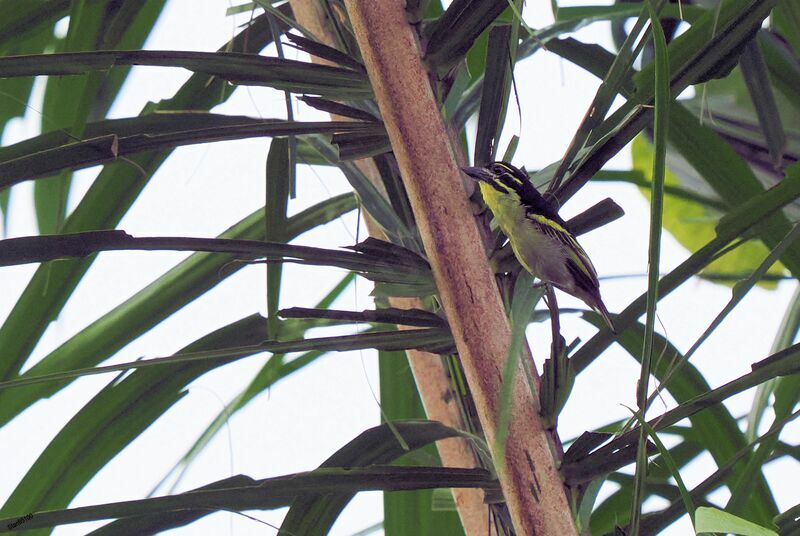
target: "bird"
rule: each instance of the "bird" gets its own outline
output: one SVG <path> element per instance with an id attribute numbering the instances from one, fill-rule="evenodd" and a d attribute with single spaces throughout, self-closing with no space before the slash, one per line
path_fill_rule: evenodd
<path id="1" fill-rule="evenodd" d="M 610 329 L 615 332 L 611 317 L 601 298 L 597 273 L 590 259 L 554 206 L 535 188 L 526 172 L 504 161 L 496 161 L 482 167 L 466 167 L 462 169 L 467 175 L 478 182 L 485 203 L 492 213 L 497 223 L 509 240 L 515 256 L 526 270 L 542 281 L 580 299 L 592 309 L 600 314 Z"/>

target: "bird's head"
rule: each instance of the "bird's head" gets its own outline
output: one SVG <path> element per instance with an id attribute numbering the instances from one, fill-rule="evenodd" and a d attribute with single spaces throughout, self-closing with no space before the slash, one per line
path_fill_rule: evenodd
<path id="1" fill-rule="evenodd" d="M 557 212 L 554 208 L 535 188 L 526 172 L 506 162 L 497 161 L 482 167 L 469 167 L 461 169 L 469 176 L 483 185 L 481 189 L 485 200 L 491 205 L 495 200 L 487 199 L 487 196 L 498 198 L 504 197 L 514 199 L 522 205 L 540 213 L 557 218 Z"/>
<path id="2" fill-rule="evenodd" d="M 506 195 L 513 194 L 522 197 L 523 191 L 532 188 L 527 173 L 506 162 L 498 161 L 489 164 L 483 167 L 472 167 L 462 168 L 467 175 L 476 180 L 487 185 L 502 194 Z"/>

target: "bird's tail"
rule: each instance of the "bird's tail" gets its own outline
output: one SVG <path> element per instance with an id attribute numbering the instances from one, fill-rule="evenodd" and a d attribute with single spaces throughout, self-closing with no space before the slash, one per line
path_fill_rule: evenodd
<path id="1" fill-rule="evenodd" d="M 611 316 L 609 312 L 604 304 L 601 299 L 598 298 L 595 302 L 595 309 L 602 317 L 612 332 L 612 333 L 617 334 L 617 332 L 612 321 Z"/>

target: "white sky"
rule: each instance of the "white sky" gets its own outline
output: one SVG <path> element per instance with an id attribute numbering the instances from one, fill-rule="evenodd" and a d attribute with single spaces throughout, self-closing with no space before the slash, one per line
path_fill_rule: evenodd
<path id="1" fill-rule="evenodd" d="M 372 392 L 378 389 L 376 356 L 373 352 L 331 354 L 280 383 L 235 416 L 194 464 L 178 489 L 189 489 L 239 473 L 259 478 L 312 469 L 360 432 L 379 423 L 379 411 Z M 119 227 L 137 236 L 214 236 L 264 204 L 264 166 L 269 140 L 255 139 L 180 148 L 162 166 Z M 97 475 L 72 503 L 77 506 L 139 498 L 147 494 L 229 400 L 239 393 L 267 359 L 263 356 L 245 359 L 203 376 L 191 385 L 188 395 Z M 596 89 L 597 80 L 545 51 L 524 62 L 516 73 L 522 108 L 522 124 L 537 127 L 519 129 L 516 111 L 511 109 L 505 135 L 522 135 L 515 162 L 534 170 L 560 158 Z M 37 360 L 187 256 L 180 253 L 113 252 L 101 254 L 57 321 L 50 326 L 33 356 Z M 119 352 L 111 362 L 168 355 L 212 330 L 264 308 L 264 266 L 247 267 Z M 772 340 L 795 283 L 784 283 L 774 292 L 755 289 L 692 359 L 714 387 L 748 372 L 752 362 L 768 355 Z M 567 218 L 610 196 L 627 211 L 625 217 L 580 239 L 601 275 L 646 273 L 648 204 L 633 186 L 603 184 L 586 186 L 561 212 Z M 56 432 L 112 377 L 94 376 L 79 380 L 55 397 L 40 402 L 0 431 L 1 497 L 6 497 Z M 624 406 L 635 406 L 633 387 L 640 368 L 621 348 L 614 347 L 578 377 L 572 397 L 559 423 L 564 439 L 630 414 Z M 171 0 L 145 48 L 214 51 L 232 35 L 241 20 L 224 17 L 226 2 Z M 731 297 L 728 288 L 693 279 L 660 303 L 659 315 L 669 337 L 682 350 L 686 350 Z M 112 114 L 115 118 L 136 115 L 147 101 L 170 97 L 190 74 L 176 69 L 135 67 Z M 285 265 L 283 306 L 312 306 L 344 275 L 327 269 Z M 337 170 L 299 168 L 298 198 L 289 205 L 293 213 L 349 188 Z M 215 113 L 281 118 L 284 113 L 283 94 L 269 89 L 241 89 Z M 337 522 L 333 535 L 351 534 L 382 520 L 382 501 L 379 492 L 358 495 Z M 216 513 L 174 534 L 270 534 L 268 527 L 234 514 Z M 7 236 L 22 236 L 36 233 L 31 205 L 32 182 L 16 187 Z M 351 215 L 302 237 L 302 244 L 328 247 L 353 244 L 355 217 Z M 33 272 L 34 266 L 0 268 L 0 319 L 5 317 Z M 782 510 L 800 501 L 789 483 L 800 481 L 798 465 L 783 461 L 766 467 Z M 603 298 L 611 311 L 618 311 L 646 289 L 645 277 L 610 280 L 602 284 Z M 15 121 L 3 141 L 8 143 L 37 134 L 39 115 L 31 110 L 24 121 Z M 370 306 L 368 282 L 360 281 L 335 306 L 361 310 Z M 549 326 L 533 325 L 528 333 L 539 367 L 548 350 Z M 662 270 L 670 270 L 687 257 L 687 251 L 665 234 Z M 566 338 L 587 340 L 595 331 L 576 317 L 563 317 L 562 330 Z M 580 39 L 611 46 L 607 25 L 597 24 L 578 33 Z M 550 22 L 546 3 L 528 3 L 526 19 L 535 28 Z M 690 487 L 714 469 L 705 457 L 683 473 Z M 80 171 L 70 206 L 74 206 L 98 170 Z M 735 397 L 729 405 L 734 415 L 747 413 L 752 394 Z M 258 518 L 278 526 L 286 511 L 254 512 Z M 325 120 L 321 113 L 298 106 L 298 120 Z M 57 535 L 85 534 L 90 525 L 57 528 Z M 621 170 L 631 165 L 626 150 L 611 163 Z M 687 534 L 691 529 L 685 520 L 664 534 Z M 794 425 L 782 437 L 796 443 L 800 434 Z M 561 294 L 560 306 L 579 306 L 579 302 Z"/>

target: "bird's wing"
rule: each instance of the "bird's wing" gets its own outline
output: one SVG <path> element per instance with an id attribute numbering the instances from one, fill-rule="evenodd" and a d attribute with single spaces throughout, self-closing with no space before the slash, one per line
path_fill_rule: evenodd
<path id="1" fill-rule="evenodd" d="M 568 258 L 566 264 L 568 270 L 575 280 L 576 286 L 592 296 L 599 293 L 599 284 L 596 277 L 586 271 L 584 266 L 573 258 Z"/>
<path id="2" fill-rule="evenodd" d="M 525 216 L 538 226 L 542 232 L 563 245 L 568 256 L 568 260 L 574 264 L 574 269 L 581 273 L 583 278 L 588 278 L 589 287 L 598 287 L 599 283 L 596 271 L 591 261 L 585 251 L 570 232 L 560 223 L 539 214 L 528 212 Z M 575 276 L 577 280 L 580 277 Z"/>
<path id="3" fill-rule="evenodd" d="M 593 265 L 587 254 L 574 238 L 570 236 L 570 238 L 573 244 L 573 247 L 569 248 L 569 260 L 573 262 L 576 266 L 591 282 L 591 285 L 594 289 L 599 287 L 599 282 L 596 270 Z"/>

